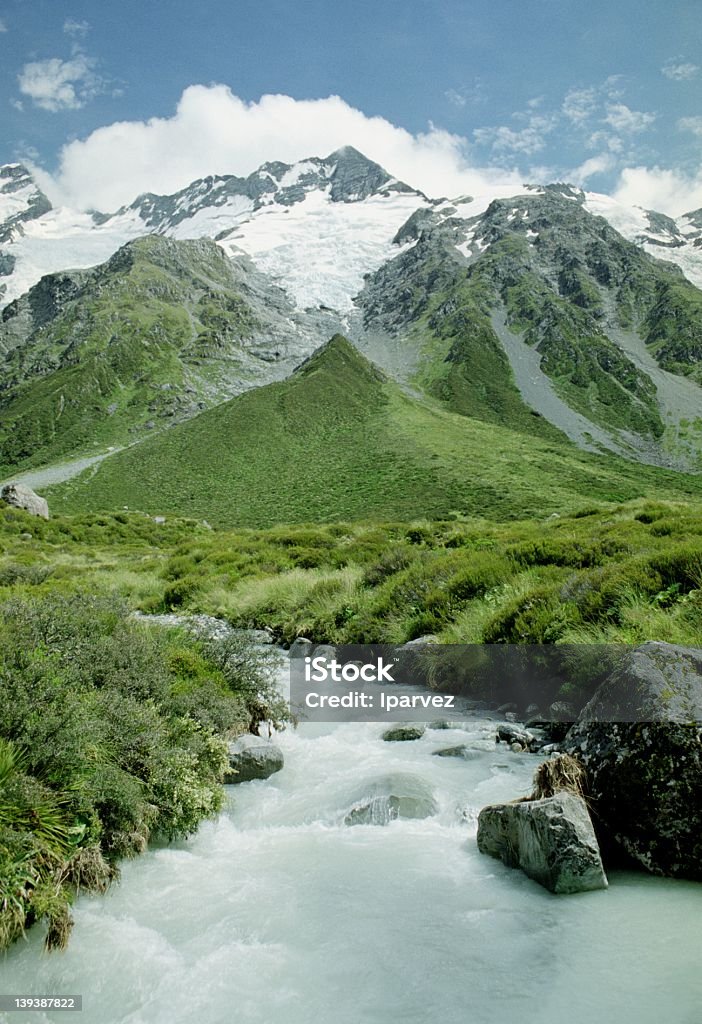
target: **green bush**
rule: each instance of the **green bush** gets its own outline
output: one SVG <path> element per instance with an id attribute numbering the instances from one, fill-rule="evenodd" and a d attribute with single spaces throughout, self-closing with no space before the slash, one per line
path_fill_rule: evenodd
<path id="1" fill-rule="evenodd" d="M 222 802 L 221 780 L 227 763 L 224 735 L 243 731 L 253 716 L 284 725 L 285 709 L 273 688 L 270 667 L 254 646 L 237 637 L 219 644 L 198 640 L 183 632 L 153 628 L 130 618 L 127 607 L 111 596 L 53 595 L 37 599 L 15 599 L 0 606 L 0 907 L 0 949 L 11 943 L 34 918 L 48 922 L 47 945 L 64 945 L 70 930 L 69 904 L 77 887 L 105 888 L 116 859 L 143 851 L 152 835 L 168 839 L 191 834 L 203 818 L 218 812 Z"/>

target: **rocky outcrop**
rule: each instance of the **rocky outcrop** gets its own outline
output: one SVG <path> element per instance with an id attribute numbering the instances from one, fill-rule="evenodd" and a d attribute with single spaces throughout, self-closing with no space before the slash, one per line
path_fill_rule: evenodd
<path id="1" fill-rule="evenodd" d="M 494 805 L 483 808 L 479 815 L 477 841 L 480 852 L 501 859 L 507 866 L 521 868 L 524 873 L 554 893 L 564 894 L 607 888 L 607 881 L 592 823 L 584 800 L 573 793 L 563 791 L 544 799 Z"/>
<path id="2" fill-rule="evenodd" d="M 41 191 L 25 166 L 21 164 L 7 164 L 0 167 L 0 242 L 10 242 L 16 232 L 21 232 L 25 223 L 39 217 L 51 210 L 51 204 L 45 194 Z M 1 202 L 4 196 L 13 200 L 8 203 Z"/>
<path id="3" fill-rule="evenodd" d="M 702 880 L 702 650 L 651 642 L 626 652 L 620 663 L 595 694 L 567 735 L 562 747 L 583 763 L 587 770 L 589 796 L 599 837 L 609 856 L 623 854 L 640 867 L 657 874 Z"/>
<path id="4" fill-rule="evenodd" d="M 44 519 L 49 519 L 49 510 L 47 501 L 35 493 L 31 488 L 19 483 L 11 483 L 4 486 L 0 494 L 1 499 L 11 506 L 23 509 L 32 515 L 38 516 Z"/>
<path id="5" fill-rule="evenodd" d="M 236 784 L 257 779 L 266 779 L 283 768 L 284 764 L 284 757 L 280 748 L 259 736 L 246 734 L 228 745 L 229 769 L 224 778 L 225 784 Z"/>

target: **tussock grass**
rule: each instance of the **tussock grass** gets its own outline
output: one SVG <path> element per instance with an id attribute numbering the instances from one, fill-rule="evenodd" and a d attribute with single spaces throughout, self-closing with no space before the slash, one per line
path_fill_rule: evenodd
<path id="1" fill-rule="evenodd" d="M 560 754 L 541 763 L 534 774 L 532 794 L 526 799 L 535 800 L 547 798 L 563 791 L 569 792 L 584 799 L 586 792 L 586 772 L 581 763 L 568 754 Z"/>

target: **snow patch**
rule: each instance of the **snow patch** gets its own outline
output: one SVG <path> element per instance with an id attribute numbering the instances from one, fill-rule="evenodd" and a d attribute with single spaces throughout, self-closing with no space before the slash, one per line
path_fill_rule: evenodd
<path id="1" fill-rule="evenodd" d="M 290 167 L 283 175 L 280 180 L 279 184 L 281 188 L 286 188 L 297 184 L 301 177 L 309 173 L 313 173 L 317 171 L 316 165 L 310 161 L 303 161 Z"/>
<path id="2" fill-rule="evenodd" d="M 373 272 L 386 261 L 398 255 L 400 250 L 392 244 L 392 239 L 402 225 L 417 208 L 425 205 L 416 194 L 373 196 L 360 203 L 333 203 L 327 189 L 309 192 L 303 201 L 290 207 L 275 206 L 255 213 L 247 220 L 241 222 L 235 232 L 219 243 L 230 256 L 241 248 L 250 255 L 261 270 L 272 275 L 289 293 L 300 308 L 324 305 L 345 314 L 353 309 L 353 297 L 362 289 L 364 274 Z"/>

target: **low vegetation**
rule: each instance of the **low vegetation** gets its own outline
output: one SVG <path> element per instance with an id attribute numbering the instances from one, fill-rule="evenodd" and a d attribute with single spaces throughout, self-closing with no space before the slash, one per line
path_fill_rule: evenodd
<path id="1" fill-rule="evenodd" d="M 263 695 L 272 718 L 283 718 L 262 666 L 240 642 L 213 646 L 182 632 L 147 627 L 130 612 L 196 612 L 217 615 L 240 628 L 269 627 L 281 643 L 301 635 L 336 643 L 397 643 L 431 633 L 442 643 L 567 645 L 585 643 L 641 642 L 651 638 L 696 645 L 702 632 L 702 507 L 691 503 L 643 500 L 621 504 L 591 504 L 570 515 L 501 523 L 474 518 L 396 523 L 337 523 L 218 531 L 192 520 L 155 521 L 144 513 L 88 514 L 39 520 L 13 508 L 0 508 L 0 641 L 3 700 L 0 710 L 0 946 L 7 946 L 32 920 L 46 920 L 48 946 L 64 944 L 70 927 L 70 902 L 79 889 L 102 890 L 115 874 L 119 859 L 142 850 L 151 836 L 185 836 L 222 805 L 223 737 L 245 730 L 251 704 Z M 594 674 L 573 675 L 556 696 L 577 701 L 585 698 Z"/>
<path id="2" fill-rule="evenodd" d="M 644 496 L 684 498 L 702 495 L 702 478 L 643 466 L 612 456 L 596 456 L 581 451 L 551 427 L 538 436 L 449 411 L 434 401 L 416 398 L 385 377 L 339 334 L 283 382 L 257 388 L 108 459 L 48 493 L 53 511 L 71 513 L 128 507 L 153 514 L 167 513 L 205 519 L 219 527 L 267 527 L 277 523 L 410 520 L 419 515 L 430 520 L 484 516 L 498 521 L 577 510 L 585 501 L 620 502 Z"/>
<path id="3" fill-rule="evenodd" d="M 215 645 L 195 639 L 185 632 L 151 628 L 131 618 L 126 604 L 112 594 L 61 593 L 36 583 L 43 575 L 22 574 L 18 565 L 3 574 L 5 597 L 0 604 L 0 674 L 3 698 L 0 708 L 0 950 L 10 945 L 33 921 L 45 921 L 47 948 L 64 947 L 71 929 L 70 904 L 79 890 L 104 891 L 117 873 L 119 860 L 143 851 L 151 837 L 170 839 L 188 835 L 223 806 L 222 777 L 227 764 L 225 737 L 245 730 L 253 702 L 268 701 L 267 716 L 279 720 L 281 709 L 267 679 L 264 663 L 247 644 L 232 639 Z"/>

